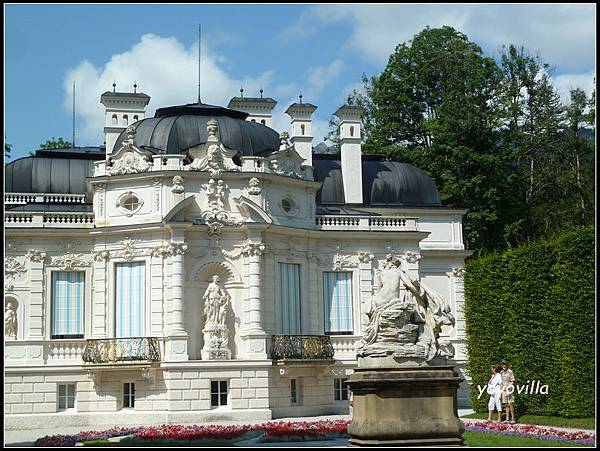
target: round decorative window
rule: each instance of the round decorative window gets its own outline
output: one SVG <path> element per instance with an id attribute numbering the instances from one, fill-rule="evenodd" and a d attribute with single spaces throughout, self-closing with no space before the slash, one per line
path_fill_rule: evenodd
<path id="1" fill-rule="evenodd" d="M 132 212 L 138 209 L 140 204 L 140 203 L 139 199 L 135 196 L 130 196 L 125 199 L 124 199 L 122 203 L 122 207 L 127 210 Z"/>
<path id="2" fill-rule="evenodd" d="M 285 214 L 290 216 L 294 216 L 298 213 L 298 208 L 294 200 L 290 197 L 285 197 L 287 198 L 282 199 L 280 203 L 281 208 Z"/>
<path id="3" fill-rule="evenodd" d="M 117 202 L 117 206 L 121 212 L 128 216 L 135 214 L 141 208 L 143 204 L 143 200 L 130 191 L 125 193 L 119 198 Z"/>

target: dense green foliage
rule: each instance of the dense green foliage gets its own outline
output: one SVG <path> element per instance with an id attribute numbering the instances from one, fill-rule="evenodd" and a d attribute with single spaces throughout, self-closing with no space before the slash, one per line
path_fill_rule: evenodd
<path id="1" fill-rule="evenodd" d="M 505 248 L 540 238 L 548 238 L 578 226 L 593 224 L 594 184 L 594 154 L 593 131 L 595 122 L 594 95 L 589 100 L 583 91 L 574 88 L 568 105 L 563 105 L 550 79 L 550 67 L 540 58 L 512 45 L 504 47 L 497 59 L 485 55 L 479 46 L 451 27 L 427 28 L 415 35 L 411 42 L 399 44 L 382 73 L 372 77 L 363 76 L 364 95 L 355 91 L 348 97 L 348 103 L 362 106 L 365 110 L 363 121 L 364 153 L 386 154 L 390 159 L 412 164 L 426 171 L 435 181 L 444 205 L 469 209 L 463 220 L 467 247 L 477 252 Z M 327 139 L 338 148 L 337 121 L 334 117 L 330 122 L 332 130 Z"/>
<path id="2" fill-rule="evenodd" d="M 469 361 L 467 367 L 473 386 L 483 386 L 489 381 L 491 365 L 506 358 L 515 374 L 517 385 L 535 380 L 548 385 L 548 395 L 515 394 L 517 412 L 535 415 L 555 415 L 563 417 L 591 417 L 595 411 L 595 336 L 595 262 L 594 257 L 595 241 L 593 228 L 587 227 L 570 232 L 552 240 L 540 241 L 502 252 L 496 252 L 467 262 L 465 277 L 465 313 Z M 474 408 L 480 412 L 486 410 L 489 395 L 484 394 L 478 399 L 478 391 L 472 388 L 471 397 Z"/>
<path id="3" fill-rule="evenodd" d="M 61 138 L 55 139 L 53 136 L 51 140 L 47 140 L 45 144 L 40 144 L 40 149 L 47 149 L 45 150 L 54 149 L 61 149 L 70 148 L 74 146 L 71 142 L 63 140 L 63 138 Z"/>

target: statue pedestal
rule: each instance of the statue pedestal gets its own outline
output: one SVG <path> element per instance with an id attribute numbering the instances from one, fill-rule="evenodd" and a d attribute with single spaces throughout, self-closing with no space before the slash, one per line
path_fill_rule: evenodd
<path id="1" fill-rule="evenodd" d="M 461 380 L 451 365 L 429 366 L 410 366 L 359 368 L 346 380 L 353 394 L 353 417 L 348 429 L 351 445 L 366 446 L 412 446 L 463 445 L 462 434 L 464 428 L 457 414 L 457 390 Z"/>
<path id="2" fill-rule="evenodd" d="M 212 325 L 203 330 L 204 338 L 204 345 L 201 354 L 202 360 L 227 360 L 231 359 L 231 352 L 228 346 L 228 338 L 229 330 L 227 326 L 223 325 Z"/>

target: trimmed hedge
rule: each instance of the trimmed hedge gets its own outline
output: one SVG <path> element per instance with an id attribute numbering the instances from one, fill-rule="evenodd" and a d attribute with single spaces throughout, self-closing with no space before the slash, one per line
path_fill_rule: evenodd
<path id="1" fill-rule="evenodd" d="M 515 406 L 518 413 L 567 417 L 589 417 L 595 414 L 595 237 L 593 228 L 581 228 L 552 240 L 535 242 L 515 249 L 495 253 L 472 260 L 466 264 L 465 279 L 465 310 L 468 356 L 467 370 L 472 380 L 471 396 L 473 408 L 479 412 L 486 411 L 489 395 L 485 392 L 479 400 L 476 385 L 484 386 L 489 381 L 491 365 L 506 359 L 515 374 L 516 386 L 536 380 L 548 385 L 548 394 L 518 394 L 515 389 Z"/>

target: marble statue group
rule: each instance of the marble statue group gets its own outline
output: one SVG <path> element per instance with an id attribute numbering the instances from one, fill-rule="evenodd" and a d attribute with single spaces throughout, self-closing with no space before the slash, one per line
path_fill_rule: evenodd
<path id="1" fill-rule="evenodd" d="M 371 307 L 367 314 L 368 322 L 364 335 L 358 346 L 358 356 L 367 358 L 390 357 L 411 363 L 422 363 L 431 361 L 437 356 L 452 356 L 452 351 L 449 345 L 439 342 L 439 335 L 443 325 L 454 325 L 454 318 L 447 303 L 440 295 L 409 275 L 402 267 L 399 259 L 391 255 L 387 255 L 382 269 L 375 274 L 375 285 L 378 290 L 372 300 Z"/>

